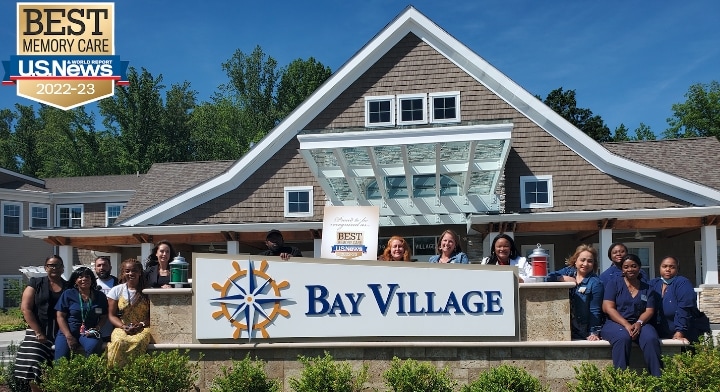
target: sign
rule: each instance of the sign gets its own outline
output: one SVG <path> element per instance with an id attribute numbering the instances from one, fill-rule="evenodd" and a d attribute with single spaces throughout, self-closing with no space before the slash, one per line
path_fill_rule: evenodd
<path id="1" fill-rule="evenodd" d="M 17 3 L 17 54 L 11 56 L 9 61 L 3 61 L 5 72 L 2 85 L 17 85 L 17 95 L 61 109 L 67 110 L 114 95 L 114 85 L 127 85 L 126 71 L 128 63 L 115 56 L 114 29 L 114 3 Z"/>
<path id="2" fill-rule="evenodd" d="M 470 265 L 444 265 L 424 263 L 395 263 L 321 260 L 308 258 L 294 258 L 286 262 L 276 257 L 236 255 L 197 254 L 194 258 L 193 290 L 195 294 L 195 336 L 197 340 L 222 339 L 366 338 L 398 337 L 476 337 L 513 339 L 518 337 L 517 286 L 513 267 Z"/>
<path id="3" fill-rule="evenodd" d="M 379 207 L 375 206 L 325 206 L 324 213 L 321 252 L 321 257 L 326 259 L 367 260 L 377 260 L 379 217 Z"/>

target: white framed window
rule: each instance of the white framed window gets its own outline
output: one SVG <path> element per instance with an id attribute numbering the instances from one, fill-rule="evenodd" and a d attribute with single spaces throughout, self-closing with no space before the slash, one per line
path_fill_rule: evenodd
<path id="1" fill-rule="evenodd" d="M 397 96 L 397 120 L 398 125 L 424 124 L 428 123 L 427 116 L 427 94 L 403 94 Z"/>
<path id="2" fill-rule="evenodd" d="M 125 206 L 125 203 L 106 203 L 106 216 L 105 223 L 106 227 L 112 226 L 115 222 Z"/>
<path id="3" fill-rule="evenodd" d="M 40 204 L 29 204 L 30 212 L 30 229 L 49 228 L 50 226 L 50 208 L 48 205 Z"/>
<path id="4" fill-rule="evenodd" d="M 461 121 L 460 112 L 460 91 L 455 91 L 453 92 L 442 92 L 430 93 L 430 122 L 435 123 L 452 123 Z"/>
<path id="5" fill-rule="evenodd" d="M 0 284 L 2 284 L 2 290 L 0 290 L 0 304 L 3 308 L 16 307 L 20 306 L 20 302 L 23 290 L 24 290 L 23 281 L 23 275 L 0 275 Z"/>
<path id="6" fill-rule="evenodd" d="M 366 127 L 383 126 L 391 126 L 395 125 L 395 96 L 391 95 L 386 96 L 377 96 L 365 97 L 365 123 Z"/>
<path id="7" fill-rule="evenodd" d="M 654 242 L 624 242 L 627 248 L 629 254 L 635 254 L 641 259 L 641 271 L 643 271 L 648 279 L 654 278 L 656 274 L 656 269 L 654 263 Z"/>
<path id="8" fill-rule="evenodd" d="M 66 228 L 79 228 L 83 226 L 83 205 L 58 205 L 56 211 L 56 226 Z"/>
<path id="9" fill-rule="evenodd" d="M 558 266 L 557 269 L 554 262 L 554 244 L 543 244 L 540 246 L 548 252 L 548 272 L 552 272 L 556 270 L 564 267 L 565 265 Z M 537 247 L 537 245 L 521 245 L 520 250 L 521 256 L 526 257 L 528 264 L 532 261 L 529 257 Z"/>
<path id="10" fill-rule="evenodd" d="M 1 204 L 2 210 L 1 233 L 4 236 L 22 236 L 22 203 L 18 202 L 3 201 Z"/>
<path id="11" fill-rule="evenodd" d="M 313 215 L 313 186 L 293 186 L 293 187 L 284 187 L 284 217 L 307 217 Z"/>
<path id="12" fill-rule="evenodd" d="M 553 207 L 553 200 L 552 175 L 541 175 L 539 176 L 521 176 L 520 179 L 521 205 L 522 208 L 548 208 Z"/>

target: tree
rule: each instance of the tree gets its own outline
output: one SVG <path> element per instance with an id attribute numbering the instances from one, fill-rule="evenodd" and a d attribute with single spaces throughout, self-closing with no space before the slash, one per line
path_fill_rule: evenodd
<path id="1" fill-rule="evenodd" d="M 37 177 L 42 167 L 43 158 L 38 147 L 39 145 L 39 136 L 41 128 L 39 121 L 32 106 L 17 104 L 15 106 L 18 113 L 18 118 L 14 133 L 12 146 L 15 148 L 18 164 L 18 172 L 33 177 Z"/>
<path id="2" fill-rule="evenodd" d="M 205 102 L 196 107 L 192 114 L 190 121 L 192 153 L 189 160 L 197 161 L 218 160 L 228 160 L 237 159 L 247 151 L 250 141 L 242 131 L 241 126 L 242 110 L 228 97 L 215 96 L 212 103 Z"/>
<path id="3" fill-rule="evenodd" d="M 298 106 L 332 75 L 331 69 L 311 57 L 307 60 L 297 59 L 293 61 L 282 71 L 277 94 L 277 107 L 278 115 L 280 119 L 284 118 Z"/>
<path id="4" fill-rule="evenodd" d="M 720 84 L 717 80 L 707 84 L 698 83 L 691 85 L 684 97 L 688 98 L 684 103 L 677 103 L 672 105 L 673 117 L 666 119 L 670 127 L 662 134 L 667 138 L 678 138 L 714 136 L 720 139 Z"/>
<path id="5" fill-rule="evenodd" d="M 19 170 L 17 158 L 13 144 L 13 134 L 12 129 L 14 121 L 17 119 L 17 115 L 9 109 L 2 109 L 0 112 L 0 167 L 16 172 Z"/>
<path id="6" fill-rule="evenodd" d="M 654 134 L 649 126 L 641 122 L 639 126 L 635 131 L 635 135 L 634 140 L 656 140 L 656 135 Z"/>
<path id="7" fill-rule="evenodd" d="M 593 115 L 592 111 L 588 109 L 578 108 L 575 96 L 575 90 L 571 90 L 563 91 L 562 87 L 549 93 L 544 101 L 545 104 L 592 138 L 599 142 L 608 142 L 613 140 L 609 129 L 599 115 Z"/>
<path id="8" fill-rule="evenodd" d="M 622 123 L 615 129 L 614 134 L 613 141 L 616 142 L 620 142 L 627 141 L 631 140 L 629 136 L 628 135 L 628 130 L 624 123 Z"/>

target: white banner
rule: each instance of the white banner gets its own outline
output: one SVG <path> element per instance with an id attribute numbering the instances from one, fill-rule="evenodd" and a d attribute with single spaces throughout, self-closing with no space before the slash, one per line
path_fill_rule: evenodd
<path id="1" fill-rule="evenodd" d="M 378 246 L 379 214 L 379 207 L 375 206 L 325 206 L 323 223 L 321 257 L 326 259 L 367 260 L 377 260 Z"/>
<path id="2" fill-rule="evenodd" d="M 466 265 L 446 265 L 423 263 L 394 263 L 371 261 L 335 261 L 305 258 L 293 258 L 287 262 L 275 257 L 227 255 L 195 255 L 193 285 L 195 295 L 196 339 L 239 339 L 349 337 L 517 337 L 517 285 L 512 269 L 494 266 Z"/>

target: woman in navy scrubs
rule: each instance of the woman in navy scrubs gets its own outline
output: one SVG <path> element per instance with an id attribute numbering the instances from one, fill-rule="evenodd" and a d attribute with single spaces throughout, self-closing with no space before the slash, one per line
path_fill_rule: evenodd
<path id="1" fill-rule="evenodd" d="M 679 262 L 674 256 L 667 256 L 662 260 L 659 268 L 660 278 L 653 279 L 650 284 L 654 291 L 662 298 L 656 311 L 657 331 L 661 338 L 689 341 L 697 341 L 700 333 L 693 324 L 692 313 L 697 310 L 696 294 L 693 285 L 687 278 L 678 275 Z"/>
<path id="2" fill-rule="evenodd" d="M 639 279 L 641 261 L 636 255 L 630 254 L 624 256 L 621 266 L 623 277 L 608 281 L 605 286 L 604 302 L 602 307 L 608 318 L 601 331 L 602 338 L 610 342 L 612 346 L 612 356 L 613 364 L 616 368 L 627 369 L 633 342 L 637 342 L 642 350 L 649 373 L 654 376 L 661 376 L 661 357 L 660 342 L 657 332 L 651 324 L 655 309 L 660 300 L 657 294 L 648 284 Z"/>

